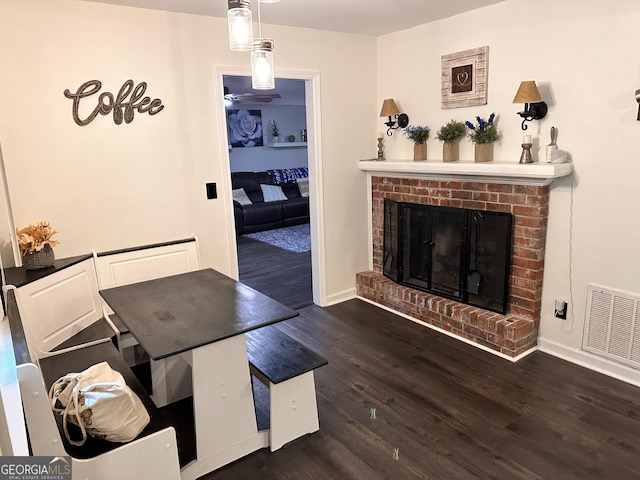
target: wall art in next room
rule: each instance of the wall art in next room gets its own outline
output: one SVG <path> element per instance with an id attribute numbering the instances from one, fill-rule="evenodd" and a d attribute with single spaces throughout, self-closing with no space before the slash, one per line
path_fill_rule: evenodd
<path id="1" fill-rule="evenodd" d="M 512 229 L 512 215 L 508 213 L 408 203 L 384 199 L 384 223 L 383 274 L 398 283 L 485 309 L 504 314 L 507 309 Z"/>
<path id="2" fill-rule="evenodd" d="M 261 110 L 250 110 L 245 109 L 241 110 L 227 110 L 227 120 L 229 143 L 233 147 L 252 147 L 263 146 L 263 127 L 262 123 Z"/>

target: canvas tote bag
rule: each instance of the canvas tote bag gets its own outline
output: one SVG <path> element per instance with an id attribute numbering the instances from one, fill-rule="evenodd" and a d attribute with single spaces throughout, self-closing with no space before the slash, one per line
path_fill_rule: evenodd
<path id="1" fill-rule="evenodd" d="M 126 384 L 122 375 L 111 368 L 107 362 L 100 362 L 79 373 L 70 373 L 58 379 L 49 389 L 49 399 L 52 409 L 55 413 L 63 416 L 63 429 L 66 437 L 70 444 L 80 446 L 86 442 L 87 434 L 99 439 L 103 439 L 114 442 L 127 442 L 136 438 L 149 422 L 150 418 L 140 399 Z M 70 437 L 68 430 L 68 421 L 80 427 L 82 440 L 75 440 Z"/>

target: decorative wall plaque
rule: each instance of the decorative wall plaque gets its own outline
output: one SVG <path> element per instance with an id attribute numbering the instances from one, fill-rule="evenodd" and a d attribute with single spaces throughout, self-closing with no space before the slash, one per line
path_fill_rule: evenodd
<path id="1" fill-rule="evenodd" d="M 446 109 L 482 105 L 487 104 L 488 53 L 488 46 L 476 48 L 441 56 L 442 73 L 441 88 L 441 109 Z"/>
<path id="2" fill-rule="evenodd" d="M 147 86 L 146 82 L 142 82 L 134 87 L 134 80 L 128 79 L 122 86 L 116 95 L 106 91 L 97 96 L 97 104 L 93 110 L 85 119 L 81 119 L 79 113 L 80 101 L 99 92 L 102 86 L 100 80 L 93 80 L 83 83 L 74 94 L 68 88 L 64 92 L 65 97 L 73 100 L 72 113 L 74 121 L 80 126 L 87 126 L 98 114 L 105 115 L 112 113 L 115 124 L 120 125 L 123 121 L 128 124 L 133 121 L 135 112 L 154 115 L 165 109 L 160 99 L 152 99 L 148 96 L 144 96 Z"/>

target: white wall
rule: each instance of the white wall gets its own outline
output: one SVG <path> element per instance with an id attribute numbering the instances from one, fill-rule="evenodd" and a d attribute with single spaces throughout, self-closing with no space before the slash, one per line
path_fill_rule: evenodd
<path id="1" fill-rule="evenodd" d="M 636 0 L 564 0 L 543 0 L 533 3 L 523 0 L 509 0 L 490 7 L 378 38 L 378 106 L 384 98 L 393 97 L 410 118 L 410 123 L 431 126 L 432 134 L 428 144 L 428 159 L 441 159 L 441 143 L 434 138 L 436 130 L 449 119 L 472 120 L 477 115 L 485 117 L 494 112 L 499 115 L 498 126 L 503 136 L 495 150 L 495 159 L 518 162 L 521 151 L 522 131 L 517 113 L 523 106 L 511 103 L 521 80 L 536 80 L 550 108 L 546 119 L 531 123 L 527 132 L 538 138 L 533 150 L 549 143 L 549 129 L 553 125 L 559 129 L 558 146 L 570 152 L 576 171 L 573 178 L 556 181 L 552 186 L 545 266 L 540 344 L 558 353 L 579 356 L 585 311 L 586 285 L 590 282 L 635 293 L 640 292 L 640 259 L 635 250 L 640 241 L 640 224 L 635 220 L 639 177 L 640 125 L 636 120 L 638 106 L 633 92 L 640 87 L 640 65 L 635 47 L 640 21 L 640 3 Z M 486 106 L 447 110 L 440 109 L 440 55 L 489 45 L 489 98 Z M 411 158 L 411 143 L 397 133 L 394 139 L 386 141 L 386 158 Z M 570 300 L 568 321 L 553 318 L 553 303 L 556 298 Z M 472 159 L 472 143 L 463 140 L 460 157 Z"/>
<path id="2" fill-rule="evenodd" d="M 0 0 L 0 135 L 17 227 L 47 218 L 59 231 L 56 255 L 62 257 L 197 234 L 201 241 L 202 263 L 226 273 L 234 272 L 229 170 L 221 107 L 222 77 L 215 78 L 226 66 L 237 74 L 249 74 L 249 55 L 228 50 L 226 20 L 70 0 Z M 265 25 L 263 29 L 276 39 L 276 74 L 302 71 L 319 76 L 320 159 L 322 179 L 323 213 L 326 267 L 326 294 L 331 295 L 353 288 L 355 273 L 367 267 L 365 177 L 357 168 L 357 161 L 368 154 L 367 134 L 375 129 L 375 38 Z M 115 92 L 128 78 L 148 83 L 147 95 L 160 98 L 166 109 L 154 116 L 136 114 L 132 124 L 116 126 L 110 117 L 99 116 L 89 126 L 79 127 L 71 119 L 71 101 L 63 96 L 64 89 L 76 90 L 85 80 L 101 79 L 104 90 Z M 206 200 L 205 182 L 218 182 L 219 200 Z M 5 221 L 1 221 L 0 236 L 6 243 L 9 236 Z M 11 263 L 6 244 L 2 252 L 5 265 Z M 90 98 L 84 109 L 97 100 Z"/>

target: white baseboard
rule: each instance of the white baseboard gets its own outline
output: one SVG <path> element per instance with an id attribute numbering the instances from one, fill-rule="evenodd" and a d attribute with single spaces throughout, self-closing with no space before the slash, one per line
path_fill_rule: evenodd
<path id="1" fill-rule="evenodd" d="M 330 295 L 328 295 L 326 299 L 326 304 L 321 306 L 329 306 L 337 304 L 351 299 L 356 298 L 356 289 L 355 287 Z"/>
<path id="2" fill-rule="evenodd" d="M 541 351 L 584 367 L 636 386 L 640 386 L 640 371 L 634 369 L 611 361 L 593 354 L 564 345 L 542 338 L 538 338 L 538 349 Z"/>

